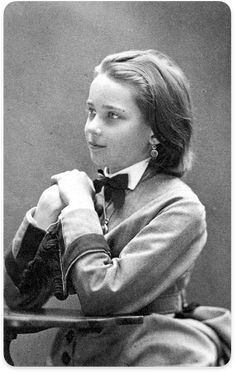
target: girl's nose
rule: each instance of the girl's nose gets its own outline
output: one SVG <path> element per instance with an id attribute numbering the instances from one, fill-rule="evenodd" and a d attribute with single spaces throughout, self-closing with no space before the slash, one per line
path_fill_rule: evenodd
<path id="1" fill-rule="evenodd" d="M 100 128 L 96 128 L 95 130 L 94 128 L 94 134 L 97 136 L 101 135 L 101 129 Z"/>
<path id="2" fill-rule="evenodd" d="M 92 135 L 98 136 L 101 135 L 102 131 L 100 127 L 100 124 L 99 124 L 97 119 L 95 117 L 93 120 L 86 123 L 85 130 Z"/>
<path id="3" fill-rule="evenodd" d="M 101 129 L 102 128 L 96 127 L 88 127 L 87 129 L 86 127 L 86 132 L 87 132 L 91 135 L 96 136 L 100 136 L 102 132 Z"/>

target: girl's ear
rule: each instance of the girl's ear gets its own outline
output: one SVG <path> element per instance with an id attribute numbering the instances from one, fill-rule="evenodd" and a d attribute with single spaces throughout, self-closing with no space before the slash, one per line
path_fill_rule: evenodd
<path id="1" fill-rule="evenodd" d="M 149 141 L 150 144 L 152 145 L 156 145 L 160 143 L 154 134 L 152 130 L 151 131 Z"/>

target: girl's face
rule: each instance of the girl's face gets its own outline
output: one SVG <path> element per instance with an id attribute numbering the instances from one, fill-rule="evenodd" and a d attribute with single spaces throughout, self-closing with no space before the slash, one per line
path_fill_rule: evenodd
<path id="1" fill-rule="evenodd" d="M 135 88 L 128 84 L 120 83 L 111 79 L 104 74 L 99 74 L 93 81 L 90 87 L 89 96 L 87 103 L 88 118 L 85 127 L 85 134 L 92 161 L 99 167 L 109 167 L 110 172 L 113 173 L 149 157 L 150 147 L 151 128 L 144 123 L 142 115 L 138 107 L 135 102 Z"/>

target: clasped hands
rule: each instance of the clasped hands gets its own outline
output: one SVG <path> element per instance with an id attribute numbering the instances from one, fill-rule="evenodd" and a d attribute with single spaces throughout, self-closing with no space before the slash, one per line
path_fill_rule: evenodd
<path id="1" fill-rule="evenodd" d="M 44 191 L 40 197 L 34 214 L 34 218 L 40 228 L 46 230 L 50 224 L 56 222 L 61 212 L 67 205 L 76 208 L 94 208 L 94 203 L 93 201 L 95 194 L 93 183 L 86 173 L 75 169 L 75 170 L 63 172 L 52 176 L 51 179 L 51 186 Z"/>

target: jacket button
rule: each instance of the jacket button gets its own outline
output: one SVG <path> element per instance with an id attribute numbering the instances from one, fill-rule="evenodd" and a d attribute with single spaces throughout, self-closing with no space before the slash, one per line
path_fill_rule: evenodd
<path id="1" fill-rule="evenodd" d="M 63 351 L 62 358 L 62 362 L 66 365 L 68 365 L 71 360 L 71 358 L 69 354 L 67 354 L 69 353 L 65 351 L 64 353 Z"/>
<path id="2" fill-rule="evenodd" d="M 67 334 L 66 335 L 66 339 L 68 343 L 71 343 L 74 338 L 74 331 L 73 330 L 69 330 Z"/>

